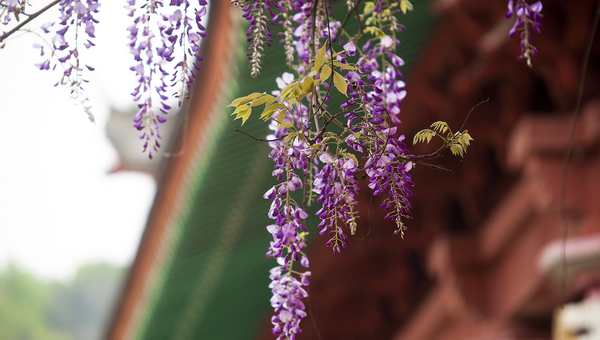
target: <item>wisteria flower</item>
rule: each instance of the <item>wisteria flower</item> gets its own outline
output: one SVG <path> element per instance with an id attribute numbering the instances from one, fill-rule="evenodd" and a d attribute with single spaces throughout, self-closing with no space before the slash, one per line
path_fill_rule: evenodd
<path id="1" fill-rule="evenodd" d="M 542 18 L 541 12 L 543 8 L 543 4 L 539 1 L 531 5 L 527 4 L 524 0 L 517 0 L 515 5 L 514 0 L 508 0 L 508 11 L 505 18 L 510 18 L 514 15 L 516 16 L 516 20 L 509 32 L 509 34 L 512 38 L 519 30 L 521 32 L 520 36 L 521 42 L 521 54 L 519 58 L 526 59 L 528 67 L 532 67 L 531 56 L 537 56 L 538 52 L 536 48 L 531 43 L 531 34 L 530 30 L 531 28 L 540 34 L 541 30 L 540 30 Z"/>

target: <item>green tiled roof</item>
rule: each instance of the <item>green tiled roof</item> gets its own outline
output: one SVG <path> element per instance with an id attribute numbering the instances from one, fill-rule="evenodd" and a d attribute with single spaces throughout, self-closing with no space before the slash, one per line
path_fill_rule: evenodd
<path id="1" fill-rule="evenodd" d="M 264 257 L 271 237 L 264 227 L 271 222 L 266 215 L 270 202 L 262 198 L 262 194 L 275 182 L 270 175 L 273 163 L 267 156 L 270 150 L 267 144 L 255 141 L 233 130 L 240 127 L 240 120 L 232 121 L 231 110 L 224 107 L 222 115 L 214 128 L 220 130 L 206 147 L 208 151 L 196 168 L 184 209 L 175 228 L 167 259 L 160 271 L 136 334 L 136 339 L 220 339 L 253 339 L 260 324 L 270 316 L 269 300 L 270 296 L 268 272 L 275 262 Z M 276 46 L 267 50 L 268 57 L 264 60 L 262 74 L 257 79 L 250 78 L 245 57 L 245 46 L 239 46 L 234 82 L 230 86 L 226 103 L 237 97 L 257 91 L 269 91 L 275 88 L 275 78 L 286 70 L 282 48 Z M 409 69 L 432 28 L 434 20 L 427 12 L 426 1 L 414 1 L 414 11 L 400 18 L 407 29 L 400 37 L 402 44 L 397 52 L 406 61 L 405 72 Z M 246 133 L 263 138 L 270 130 L 255 116 L 251 117 L 242 128 Z M 316 218 L 306 224 L 313 231 Z M 334 6 L 344 5 L 340 2 Z"/>

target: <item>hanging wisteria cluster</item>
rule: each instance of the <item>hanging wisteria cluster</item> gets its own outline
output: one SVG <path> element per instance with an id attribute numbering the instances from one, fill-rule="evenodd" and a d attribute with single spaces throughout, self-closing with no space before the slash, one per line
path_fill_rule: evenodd
<path id="1" fill-rule="evenodd" d="M 201 23 L 202 18 L 207 14 L 207 0 L 201 0 L 193 6 L 186 0 L 171 0 L 166 8 L 161 0 L 151 0 L 136 4 L 136 0 L 127 0 L 127 7 L 130 17 L 134 18 L 133 23 L 128 29 L 129 33 L 129 46 L 136 64 L 130 68 L 136 73 L 138 84 L 132 93 L 133 98 L 138 104 L 139 110 L 134 119 L 134 127 L 142 133 L 139 138 L 144 140 L 142 152 L 147 152 L 148 157 L 152 159 L 152 154 L 157 151 L 160 146 L 161 135 L 159 131 L 159 125 L 167 121 L 166 116 L 171 108 L 166 102 L 169 97 L 169 91 L 175 89 L 173 96 L 177 98 L 180 106 L 183 99 L 188 97 L 188 91 L 194 79 L 194 69 L 200 68 L 198 64 L 202 59 L 199 55 L 201 37 L 206 36 L 206 29 Z M 177 48 L 181 50 L 182 60 L 176 60 L 174 54 Z"/>
<path id="2" fill-rule="evenodd" d="M 539 1 L 531 5 L 527 4 L 524 0 L 516 0 L 516 4 L 514 0 L 509 0 L 508 5 L 508 11 L 506 15 L 507 19 L 512 17 L 514 15 L 516 16 L 516 20 L 512 28 L 510 29 L 509 34 L 512 38 L 518 31 L 520 32 L 521 48 L 521 54 L 519 58 L 525 59 L 529 67 L 532 67 L 532 62 L 531 58 L 538 55 L 538 51 L 531 43 L 531 28 L 538 33 L 542 32 L 540 30 L 542 18 L 541 12 L 543 7 L 542 3 Z"/>
<path id="3" fill-rule="evenodd" d="M 133 57 L 131 69 L 137 79 L 138 85 L 133 89 L 131 94 L 139 109 L 134 119 L 133 126 L 141 132 L 142 152 L 151 158 L 161 145 L 160 124 L 166 122 L 171 106 L 166 102 L 170 98 L 177 98 L 179 106 L 189 95 L 189 91 L 202 58 L 199 54 L 201 41 L 207 34 L 202 22 L 208 11 L 208 2 L 204 0 L 195 1 L 181 0 L 126 0 L 122 3 L 133 23 L 127 28 L 130 51 Z M 14 27 L 0 36 L 0 46 L 13 34 L 20 30 L 33 32 L 24 25 L 55 6 L 59 9 L 57 22 L 48 22 L 41 25 L 41 33 L 34 32 L 43 38 L 40 43 L 34 44 L 43 58 L 36 66 L 42 70 L 61 70 L 60 78 L 56 85 L 68 86 L 73 97 L 80 101 L 90 120 L 94 120 L 87 98 L 83 92 L 83 85 L 86 81 L 84 73 L 95 70 L 92 66 L 84 64 L 80 57 L 80 51 L 82 46 L 88 49 L 94 46 L 95 31 L 98 21 L 94 18 L 100 7 L 99 0 L 54 0 L 37 12 L 28 14 L 29 2 L 24 0 L 0 0 L 0 22 L 5 25 L 10 25 L 14 18 L 18 23 Z"/>
<path id="4" fill-rule="evenodd" d="M 272 150 L 268 156 L 274 161 L 273 175 L 279 182 L 263 195 L 272 202 L 267 216 L 274 222 L 266 227 L 272 238 L 266 256 L 276 258 L 277 266 L 270 271 L 272 293 L 271 304 L 275 312 L 271 320 L 276 339 L 293 339 L 301 332 L 300 323 L 307 314 L 303 300 L 307 295 L 309 261 L 305 251 L 308 229 L 305 224 L 308 206 L 317 204 L 318 233 L 326 236 L 325 244 L 336 254 L 349 247 L 349 235 L 357 233 L 358 199 L 364 180 L 373 195 L 385 195 L 380 207 L 388 211 L 386 218 L 395 224 L 394 233 L 404 236 L 404 220 L 411 217 L 411 170 L 418 164 L 432 166 L 425 161 L 436 157 L 446 149 L 462 157 L 473 139 L 466 130 L 454 133 L 445 122 L 436 122 L 415 136 L 412 143 L 429 142 L 435 137 L 441 138 L 442 146 L 432 154 L 419 156 L 411 154 L 399 129 L 401 122 L 401 104 L 407 93 L 400 69 L 405 63 L 397 52 L 403 27 L 398 18 L 414 8 L 408 0 L 346 0 L 342 12 L 334 13 L 329 0 L 232 0 L 248 23 L 246 35 L 249 44 L 247 51 L 251 76 L 258 76 L 267 50 L 274 42 L 283 45 L 289 71 L 277 79 L 277 91 L 257 92 L 235 99 L 230 105 L 243 124 L 257 110 L 273 132 L 265 138 Z M 160 146 L 160 127 L 171 109 L 166 100 L 172 97 L 185 100 L 202 58 L 198 53 L 207 29 L 200 23 L 209 10 L 207 1 L 169 0 L 125 0 L 124 5 L 133 23 L 128 28 L 129 47 L 133 58 L 131 69 L 138 81 L 131 95 L 140 108 L 134 119 L 134 127 L 141 132 L 142 152 L 151 158 Z M 44 11 L 57 6 L 59 20 L 41 25 L 42 32 L 49 37 L 45 45 L 35 44 L 44 58 L 37 66 L 43 70 L 63 69 L 58 84 L 68 86 L 93 119 L 82 93 L 83 73 L 94 69 L 80 61 L 79 48 L 92 48 L 97 21 L 94 17 L 100 6 L 99 0 L 55 0 L 36 13 L 26 14 L 28 3 L 24 0 L 0 0 L 0 22 L 9 26 L 13 18 L 19 23 L 0 36 L 0 44 Z M 509 0 L 507 18 L 517 16 L 509 35 L 521 34 L 522 57 L 531 67 L 531 57 L 538 53 L 531 43 L 530 29 L 540 32 L 542 3 L 529 5 L 523 0 Z M 346 26 L 349 20 L 358 20 L 358 32 L 350 32 Z"/>
<path id="5" fill-rule="evenodd" d="M 400 68 L 405 62 L 397 55 L 398 37 L 404 28 L 396 17 L 413 8 L 407 0 L 366 2 L 359 7 L 360 1 L 348 1 L 346 14 L 358 10 L 361 30 L 352 35 L 336 17 L 327 1 L 260 1 L 236 2 L 242 8 L 243 16 L 251 22 L 247 34 L 250 45 L 248 55 L 252 75 L 259 73 L 263 50 L 273 40 L 270 25 L 281 24 L 283 29 L 280 38 L 286 52 L 286 60 L 293 73 L 287 72 L 277 79 L 278 89 L 269 94 L 256 92 L 236 99 L 229 105 L 235 108 L 233 114 L 244 123 L 256 109 L 260 112 L 260 118 L 268 122 L 273 133 L 265 137 L 272 149 L 269 156 L 274 162 L 273 176 L 280 182 L 263 195 L 272 202 L 267 215 L 275 222 L 266 228 L 273 236 L 266 256 L 276 258 L 278 265 L 271 270 L 272 306 L 276 314 L 271 319 L 276 339 L 294 339 L 300 332 L 300 321 L 307 315 L 302 299 L 308 295 L 303 287 L 309 284 L 309 262 L 304 251 L 308 229 L 305 225 L 307 205 L 318 204 L 316 214 L 321 220 L 318 226 L 319 234 L 326 236 L 325 244 L 336 254 L 349 247 L 349 235 L 355 234 L 359 217 L 358 196 L 361 190 L 360 181 L 366 179 L 373 195 L 386 195 L 380 207 L 388 211 L 386 218 L 396 224 L 395 233 L 404 236 L 404 220 L 410 217 L 412 207 L 410 202 L 412 182 L 410 172 L 414 165 L 436 156 L 445 148 L 450 148 L 453 153 L 462 156 L 472 140 L 466 130 L 453 134 L 445 123 L 439 122 L 417 134 L 415 141 L 429 141 L 436 135 L 445 143 L 434 155 L 414 156 L 406 148 L 404 135 L 399 133 L 400 106 L 406 92 Z M 343 101 L 337 108 L 332 102 L 337 98 Z"/>

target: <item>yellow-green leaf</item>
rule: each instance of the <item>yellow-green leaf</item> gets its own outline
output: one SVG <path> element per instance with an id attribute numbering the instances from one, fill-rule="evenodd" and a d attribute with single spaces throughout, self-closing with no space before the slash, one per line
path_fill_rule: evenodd
<path id="1" fill-rule="evenodd" d="M 295 96 L 291 96 L 289 97 L 288 97 L 283 100 L 282 99 L 282 103 L 288 102 L 294 100 L 298 98 Z"/>
<path id="2" fill-rule="evenodd" d="M 323 59 L 326 53 L 327 45 L 327 40 L 323 45 L 321 49 L 319 51 L 315 59 L 315 63 L 313 69 L 314 70 L 318 71 L 323 64 Z"/>
<path id="3" fill-rule="evenodd" d="M 261 119 L 265 121 L 266 121 L 272 118 L 272 116 L 278 111 L 272 110 L 266 110 L 262 112 L 260 118 Z"/>
<path id="4" fill-rule="evenodd" d="M 425 142 L 429 143 L 431 140 L 436 134 L 433 130 L 427 129 L 425 129 L 418 132 L 413 139 L 413 144 L 415 144 L 421 142 Z"/>
<path id="5" fill-rule="evenodd" d="M 400 7 L 403 13 L 406 14 L 408 10 L 412 11 L 413 10 L 413 6 L 410 1 L 406 0 L 401 0 Z"/>
<path id="6" fill-rule="evenodd" d="M 236 99 L 232 102 L 232 103 L 227 106 L 229 107 L 238 107 L 240 102 L 243 100 L 244 100 L 245 97 L 240 97 Z"/>
<path id="7" fill-rule="evenodd" d="M 244 124 L 251 114 L 252 109 L 248 106 L 246 106 L 248 105 L 237 108 L 240 109 L 240 108 L 242 109 L 233 113 L 237 113 L 237 114 L 234 120 L 241 118 L 242 120 L 242 125 L 244 125 Z"/>
<path id="8" fill-rule="evenodd" d="M 328 61 L 333 57 L 334 58 L 343 53 L 345 53 L 345 51 L 343 50 L 339 52 L 335 52 L 332 57 L 329 57 L 328 57 L 326 62 L 325 63 L 327 63 L 327 61 Z"/>
<path id="9" fill-rule="evenodd" d="M 460 155 L 462 158 L 464 153 L 462 146 L 461 148 L 460 144 L 454 144 L 450 146 L 450 148 L 451 152 L 455 155 Z"/>
<path id="10" fill-rule="evenodd" d="M 439 131 L 440 133 L 444 133 L 449 130 L 450 130 L 448 125 L 446 122 L 442 121 L 437 121 L 433 123 L 432 123 L 430 127 L 432 127 L 435 131 Z"/>
<path id="11" fill-rule="evenodd" d="M 356 68 L 348 64 L 344 64 L 337 62 L 333 62 L 333 64 L 335 67 L 339 67 L 348 70 L 356 70 Z"/>
<path id="12" fill-rule="evenodd" d="M 314 88 L 314 82 L 313 78 L 307 76 L 302 84 L 302 91 L 305 93 L 312 93 L 312 92 Z"/>
<path id="13" fill-rule="evenodd" d="M 285 128 L 292 128 L 295 126 L 292 123 L 288 122 L 284 123 L 279 124 L 278 129 Z"/>
<path id="14" fill-rule="evenodd" d="M 284 140 L 284 142 L 287 142 L 291 140 L 299 135 L 299 132 L 292 132 L 288 134 Z"/>
<path id="15" fill-rule="evenodd" d="M 420 131 L 416 133 L 413 139 L 413 145 L 414 145 L 420 142 L 420 137 L 422 133 L 422 131 Z"/>
<path id="16" fill-rule="evenodd" d="M 335 71 L 333 75 L 333 80 L 335 85 L 339 92 L 347 96 L 347 83 L 344 77 Z"/>
<path id="17" fill-rule="evenodd" d="M 301 94 L 302 92 L 301 85 L 299 83 L 295 83 L 295 87 L 294 85 L 293 90 L 294 96 L 297 96 Z"/>
<path id="18" fill-rule="evenodd" d="M 470 141 L 474 140 L 467 131 L 466 129 L 465 132 L 462 134 L 465 139 L 467 143 L 467 145 L 470 145 Z"/>
<path id="19" fill-rule="evenodd" d="M 366 15 L 368 15 L 372 13 L 375 8 L 375 3 L 373 2 L 367 2 L 366 1 L 365 6 L 363 13 Z"/>
<path id="20" fill-rule="evenodd" d="M 247 109 L 250 106 L 246 105 L 240 105 L 242 106 L 238 106 L 236 109 L 231 115 L 238 114 L 242 111 Z"/>
<path id="21" fill-rule="evenodd" d="M 261 93 L 255 92 L 245 97 L 240 101 L 238 105 L 243 105 L 248 103 L 258 97 L 263 95 L 263 93 Z"/>
<path id="22" fill-rule="evenodd" d="M 327 65 L 325 65 L 321 71 L 320 76 L 320 80 L 324 82 L 325 81 L 329 78 L 332 72 L 332 68 Z"/>
<path id="23" fill-rule="evenodd" d="M 284 108 L 285 106 L 279 103 L 274 103 L 270 105 L 269 105 L 265 108 L 265 112 L 267 110 L 276 110 Z"/>
<path id="24" fill-rule="evenodd" d="M 275 99 L 276 98 L 271 95 L 266 94 L 262 96 L 253 100 L 250 106 L 253 107 L 257 106 L 270 102 L 274 101 Z"/>
<path id="25" fill-rule="evenodd" d="M 280 125 L 286 117 L 286 116 L 285 112 L 279 112 L 281 113 L 277 116 L 276 120 Z"/>
<path id="26" fill-rule="evenodd" d="M 359 165 L 358 161 L 355 155 L 351 153 L 344 153 L 344 157 L 345 156 L 352 159 L 356 165 L 357 166 Z"/>
<path id="27" fill-rule="evenodd" d="M 293 91 L 294 87 L 297 83 L 293 82 L 295 83 L 290 84 L 284 88 L 281 92 L 279 96 L 280 98 L 284 98 L 290 94 Z"/>
<path id="28" fill-rule="evenodd" d="M 386 35 L 382 30 L 374 26 L 370 26 L 371 27 L 367 27 L 365 30 L 366 33 L 369 33 L 378 37 L 381 38 L 385 37 Z"/>
<path id="29" fill-rule="evenodd" d="M 279 103 L 272 103 L 274 104 L 267 105 L 261 114 L 260 118 L 265 120 L 271 119 L 271 118 L 277 111 L 278 110 L 284 108 L 285 106 Z"/>
<path id="30" fill-rule="evenodd" d="M 435 135 L 435 132 L 430 130 L 428 130 L 426 134 L 427 143 L 429 143 Z"/>

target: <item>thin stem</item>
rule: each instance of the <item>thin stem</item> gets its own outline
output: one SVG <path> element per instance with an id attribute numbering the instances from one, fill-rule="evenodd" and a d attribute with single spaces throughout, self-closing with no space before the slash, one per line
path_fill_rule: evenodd
<path id="1" fill-rule="evenodd" d="M 560 211 L 562 222 L 562 237 L 561 248 L 562 276 L 561 293 L 563 306 L 566 298 L 566 284 L 568 272 L 566 254 L 566 244 L 568 236 L 568 221 L 566 205 L 567 176 L 569 161 L 571 154 L 576 127 L 580 112 L 583 94 L 586 71 L 589 62 L 589 58 L 600 16 L 600 2 L 599 0 L 595 18 L 585 52 L 581 70 L 578 92 L 576 99 L 575 113 L 571 125 L 561 173 L 560 198 Z"/>
<path id="2" fill-rule="evenodd" d="M 314 0 L 311 10 L 311 25 L 310 29 L 311 47 L 311 59 L 314 59 L 316 56 L 316 43 L 315 39 L 316 21 L 316 17 L 318 5 L 318 0 Z M 319 120 L 316 114 L 317 110 L 315 110 L 313 105 L 313 114 L 315 123 L 315 127 L 318 131 L 320 129 Z M 311 97 L 311 101 L 316 100 L 317 92 L 315 88 Z"/>
<path id="3" fill-rule="evenodd" d="M 349 11 L 344 20 L 341 26 L 333 40 L 337 39 L 339 32 L 341 32 L 348 22 L 349 19 L 352 15 L 353 11 L 355 11 L 358 7 L 362 0 L 358 0 L 353 8 Z"/>
<path id="4" fill-rule="evenodd" d="M 488 97 L 487 99 L 482 101 L 473 107 L 471 109 L 465 119 L 463 123 L 458 131 L 459 132 L 461 132 L 467 121 L 472 111 L 480 105 L 484 103 L 490 102 Z"/>
<path id="5" fill-rule="evenodd" d="M 243 131 L 236 128 L 233 131 L 241 133 L 257 141 L 264 142 L 269 142 L 281 140 L 283 138 L 287 136 L 288 135 L 284 135 L 279 138 L 273 139 L 274 140 L 269 140 L 265 139 L 257 138 Z"/>
<path id="6" fill-rule="evenodd" d="M 17 31 L 34 19 L 40 15 L 60 2 L 60 0 L 55 0 L 49 4 L 48 5 L 37 12 L 32 14 L 25 20 L 19 24 L 9 31 L 0 36 L 0 42 L 4 41 L 4 40 Z"/>

